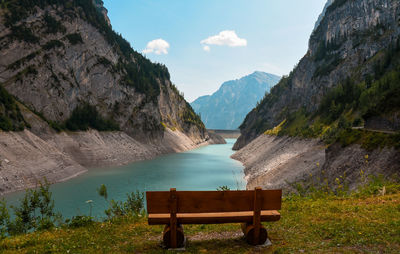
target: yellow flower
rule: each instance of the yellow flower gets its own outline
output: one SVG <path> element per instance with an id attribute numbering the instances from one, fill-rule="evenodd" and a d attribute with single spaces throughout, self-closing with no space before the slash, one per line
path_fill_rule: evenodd
<path id="1" fill-rule="evenodd" d="M 367 155 L 364 156 L 366 160 L 367 159 L 369 158 L 369 157 L 368 153 Z"/>

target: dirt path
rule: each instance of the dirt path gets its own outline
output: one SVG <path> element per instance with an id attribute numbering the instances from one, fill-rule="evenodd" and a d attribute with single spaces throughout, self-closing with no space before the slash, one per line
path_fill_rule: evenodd
<path id="1" fill-rule="evenodd" d="M 361 127 L 352 127 L 352 129 L 357 130 L 362 130 L 367 131 L 381 133 L 390 134 L 394 134 L 398 133 L 396 131 L 384 130 L 373 129 Z"/>

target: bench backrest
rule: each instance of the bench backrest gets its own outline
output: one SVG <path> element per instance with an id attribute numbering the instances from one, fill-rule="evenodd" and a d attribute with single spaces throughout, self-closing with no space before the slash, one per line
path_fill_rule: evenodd
<path id="1" fill-rule="evenodd" d="M 201 213 L 224 212 L 230 212 L 253 211 L 255 204 L 255 198 L 257 195 L 257 202 L 259 204 L 260 210 L 281 210 L 281 204 L 282 190 L 259 190 L 256 196 L 255 194 L 255 190 L 233 191 L 174 191 L 172 188 L 171 191 L 150 191 L 146 192 L 147 210 L 148 214 L 170 213 L 172 204 L 176 205 L 176 212 L 181 213 Z M 176 202 L 173 202 L 171 197 L 176 197 Z"/>

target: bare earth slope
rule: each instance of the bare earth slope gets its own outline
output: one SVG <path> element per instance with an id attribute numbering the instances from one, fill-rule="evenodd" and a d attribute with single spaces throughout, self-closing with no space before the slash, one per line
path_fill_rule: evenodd
<path id="1" fill-rule="evenodd" d="M 265 188 L 282 188 L 286 191 L 294 190 L 294 183 L 303 182 L 307 185 L 313 183 L 320 183 L 327 180 L 329 185 L 335 185 L 337 182 L 336 177 L 342 182 L 349 183 L 349 188 L 353 189 L 362 182 L 367 180 L 364 176 L 382 174 L 388 176 L 400 173 L 400 167 L 398 163 L 400 157 L 400 152 L 392 148 L 375 149 L 374 151 L 368 152 L 358 145 L 351 145 L 344 148 L 339 145 L 334 145 L 326 149 L 323 143 L 314 139 L 310 139 L 306 140 L 292 137 L 281 137 L 266 135 L 261 135 L 231 157 L 240 161 L 245 165 L 245 173 L 247 181 L 247 188 L 252 189 L 258 186 Z"/>
<path id="2" fill-rule="evenodd" d="M 284 137 L 278 137 L 266 135 L 261 135 L 231 157 L 244 163 L 245 168 L 244 172 L 247 180 L 247 188 L 250 189 L 260 186 L 264 188 L 288 188 L 290 183 L 297 182 L 306 179 L 311 174 L 318 170 L 318 164 L 323 165 L 325 161 L 325 149 L 322 143 L 315 140 L 302 140 L 294 138 Z"/>
<path id="3" fill-rule="evenodd" d="M 130 162 L 154 158 L 156 156 L 168 152 L 180 152 L 195 148 L 199 146 L 209 144 L 205 142 L 194 143 L 193 140 L 181 132 L 168 130 L 165 138 L 161 141 L 159 146 L 145 144 L 137 141 L 123 132 L 100 132 L 93 130 L 85 132 L 64 133 L 49 135 L 44 140 L 27 129 L 22 132 L 0 132 L 0 194 L 28 188 L 34 187 L 45 178 L 51 183 L 64 181 L 76 176 L 87 171 L 87 167 L 95 167 L 116 166 L 126 164 Z"/>
<path id="4" fill-rule="evenodd" d="M 134 161 L 151 159 L 160 154 L 185 151 L 204 145 L 215 143 L 223 143 L 219 136 L 213 138 L 214 134 L 206 140 L 199 137 L 191 136 L 177 130 L 166 129 L 162 138 L 151 143 L 144 143 L 136 140 L 122 131 L 102 132 L 95 130 L 72 132 L 67 131 L 58 133 L 51 129 L 45 122 L 25 108 L 22 112 L 25 118 L 32 126 L 31 130 L 27 129 L 21 132 L 0 132 L 0 194 L 37 186 L 38 182 L 47 179 L 50 183 L 64 181 L 83 173 L 89 168 L 124 165 Z"/>

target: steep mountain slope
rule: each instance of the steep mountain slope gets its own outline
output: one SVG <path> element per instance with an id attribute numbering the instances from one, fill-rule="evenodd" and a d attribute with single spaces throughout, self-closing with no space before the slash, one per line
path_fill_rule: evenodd
<path id="1" fill-rule="evenodd" d="M 161 136 L 163 132 L 163 123 L 168 126 L 178 127 L 188 131 L 193 126 L 201 134 L 203 125 L 195 116 L 184 100 L 177 92 L 169 80 L 169 73 L 165 66 L 154 64 L 132 49 L 127 41 L 113 32 L 104 18 L 90 1 L 48 1 L 29 1 L 25 4 L 13 1 L 6 1 L 6 9 L 2 9 L 1 40 L 0 81 L 7 90 L 21 101 L 30 109 L 43 115 L 46 120 L 61 124 L 69 118 L 74 109 L 87 103 L 95 107 L 104 118 L 111 119 L 117 123 L 120 129 L 141 140 Z"/>
<path id="2" fill-rule="evenodd" d="M 204 96 L 200 97 L 190 104 L 196 112 L 201 115 L 203 121 L 208 129 L 225 129 L 230 130 L 237 129 L 242 122 L 245 116 L 251 109 L 255 107 L 257 102 L 262 99 L 265 93 L 270 91 L 271 88 L 279 81 L 280 77 L 272 74 L 256 71 L 256 72 L 237 80 L 228 81 L 222 84 L 218 91 L 210 96 Z"/>
<path id="3" fill-rule="evenodd" d="M 106 10 L 102 5 L 102 1 L 82 0 L 21 0 L 4 0 L 0 4 L 0 85 L 6 89 L 0 91 L 2 106 L 0 121 L 0 128 L 5 131 L 25 131 L 13 133 L 0 132 L 0 136 L 3 146 L 0 150 L 2 165 L 0 173 L 1 192 L 33 186 L 44 177 L 49 177 L 51 181 L 65 180 L 84 171 L 86 167 L 123 164 L 134 160 L 151 158 L 158 154 L 189 149 L 212 141 L 200 119 L 170 81 L 168 71 L 165 66 L 153 63 L 132 49 L 129 43 L 111 29 Z"/>
<path id="4" fill-rule="evenodd" d="M 316 30 L 324 17 L 326 13 L 327 9 L 335 0 L 327 0 L 327 1 L 322 12 L 319 16 L 316 22 L 314 27 L 314 31 Z"/>
<path id="5" fill-rule="evenodd" d="M 307 53 L 288 77 L 283 78 L 247 116 L 241 127 L 241 135 L 234 147 L 240 150 L 232 157 L 244 163 L 248 187 L 260 186 L 266 188 L 283 188 L 287 191 L 318 185 L 328 185 L 339 192 L 363 184 L 369 175 L 380 175 L 393 179 L 400 174 L 400 120 L 400 2 L 387 0 L 336 0 L 326 10 L 320 24 L 311 36 Z"/>
<path id="6" fill-rule="evenodd" d="M 395 130 L 399 128 L 398 120 L 399 104 L 398 79 L 400 43 L 399 39 L 400 29 L 400 2 L 388 0 L 336 0 L 327 8 L 323 19 L 310 38 L 308 51 L 295 69 L 286 77 L 281 80 L 261 102 L 258 106 L 249 113 L 240 128 L 242 133 L 234 148 L 240 149 L 265 131 L 283 123 L 281 134 L 287 134 L 306 137 L 316 137 L 324 134 L 331 142 L 336 140 L 341 128 L 349 125 L 368 125 L 371 120 L 378 118 L 389 123 L 391 129 Z"/>

